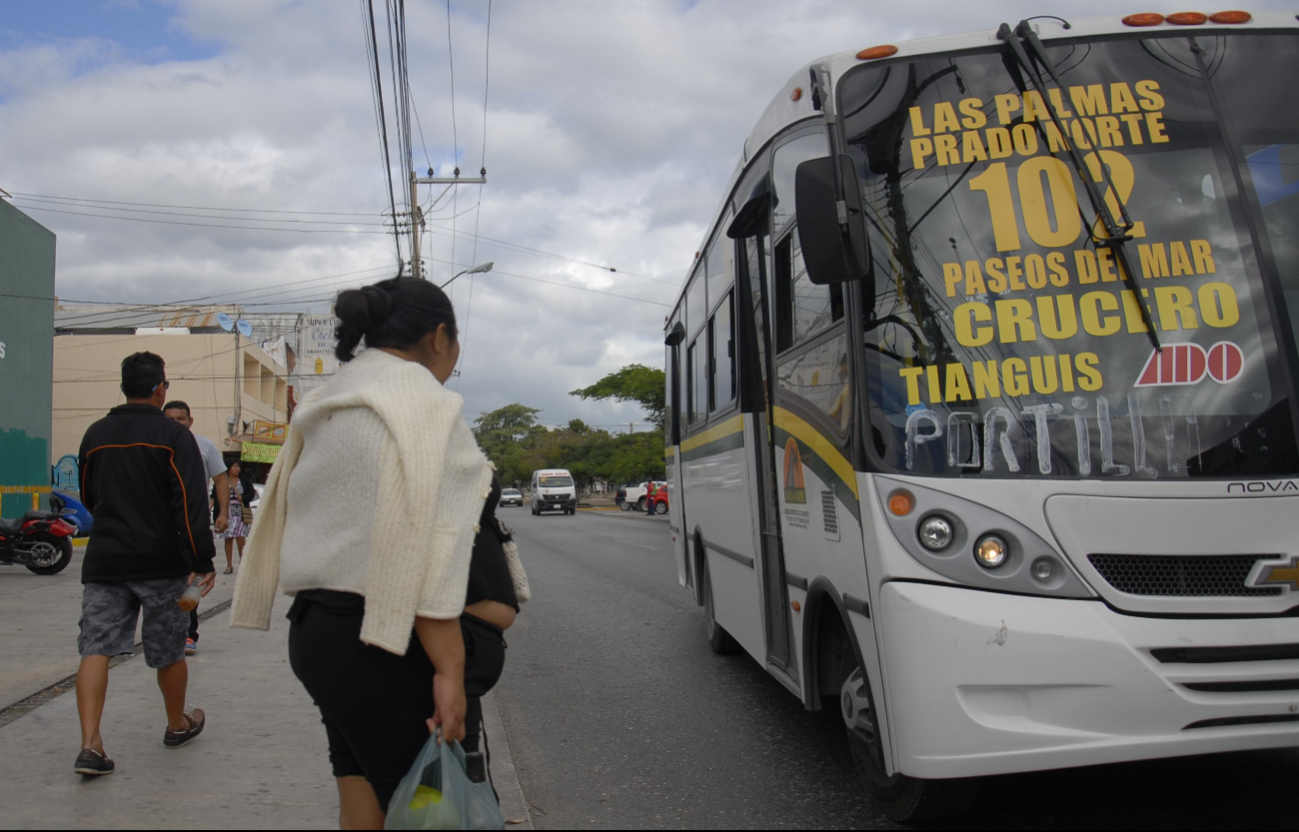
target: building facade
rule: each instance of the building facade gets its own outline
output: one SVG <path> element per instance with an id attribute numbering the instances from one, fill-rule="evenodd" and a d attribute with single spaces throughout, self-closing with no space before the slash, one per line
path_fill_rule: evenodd
<path id="1" fill-rule="evenodd" d="M 235 306 L 187 307 L 76 306 L 60 305 L 54 315 L 53 362 L 53 431 L 54 477 L 59 487 L 76 486 L 76 454 L 87 427 L 125 399 L 120 390 L 120 363 L 126 356 L 139 351 L 155 352 L 166 361 L 170 400 L 183 400 L 190 406 L 194 431 L 210 438 L 231 459 L 236 457 L 263 464 L 273 461 L 292 410 L 291 373 L 296 362 L 298 314 L 248 315 Z"/>
<path id="2" fill-rule="evenodd" d="M 55 261 L 55 235 L 8 203 L 0 199 L 0 517 L 13 518 L 32 508 L 34 495 L 37 502 L 50 491 L 50 460 L 53 357 L 50 335 L 54 313 Z"/>

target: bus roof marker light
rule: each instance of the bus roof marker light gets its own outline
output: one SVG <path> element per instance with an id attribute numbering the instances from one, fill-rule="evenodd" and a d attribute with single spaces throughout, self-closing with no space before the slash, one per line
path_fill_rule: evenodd
<path id="1" fill-rule="evenodd" d="M 803 89 L 800 87 L 795 87 L 791 93 L 790 96 L 791 101 L 798 102 L 803 96 Z"/>
<path id="2" fill-rule="evenodd" d="M 904 517 L 910 514 L 915 508 L 915 501 L 913 495 L 908 491 L 899 489 L 891 493 L 889 497 L 888 504 L 890 512 L 899 517 Z"/>
<path id="3" fill-rule="evenodd" d="M 859 51 L 855 57 L 859 60 L 873 60 L 894 56 L 898 51 L 898 47 L 891 45 L 879 45 Z"/>
<path id="4" fill-rule="evenodd" d="M 1126 16 L 1122 20 L 1125 26 L 1142 27 L 1156 26 L 1163 23 L 1165 19 L 1162 14 L 1154 13 L 1139 13 Z"/>
<path id="5" fill-rule="evenodd" d="M 1166 22 L 1176 25 L 1201 25 L 1209 21 L 1208 16 L 1202 13 L 1196 12 L 1179 12 L 1166 16 Z"/>
<path id="6" fill-rule="evenodd" d="M 1005 540 L 996 534 L 988 534 L 979 539 L 974 550 L 975 559 L 983 568 L 994 569 L 1001 566 L 1008 560 L 1009 548 Z"/>
<path id="7" fill-rule="evenodd" d="M 1252 22 L 1252 15 L 1245 11 L 1234 10 L 1232 11 L 1224 11 L 1213 14 L 1209 18 L 1212 22 L 1220 24 L 1242 24 Z"/>

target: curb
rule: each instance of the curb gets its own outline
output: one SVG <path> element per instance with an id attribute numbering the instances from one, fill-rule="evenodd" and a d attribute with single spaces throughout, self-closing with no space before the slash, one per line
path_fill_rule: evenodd
<path id="1" fill-rule="evenodd" d="M 482 699 L 484 737 L 490 760 L 490 774 L 493 785 L 497 792 L 502 812 L 508 828 L 515 829 L 534 830 L 535 826 L 518 777 L 516 763 L 493 691 L 489 691 Z M 490 750 L 496 745 L 495 754 Z"/>

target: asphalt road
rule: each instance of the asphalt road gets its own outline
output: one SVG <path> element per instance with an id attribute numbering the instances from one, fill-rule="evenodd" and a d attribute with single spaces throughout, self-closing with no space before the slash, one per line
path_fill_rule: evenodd
<path id="1" fill-rule="evenodd" d="M 584 512 L 531 517 L 526 509 L 503 509 L 504 520 L 515 527 L 534 596 L 507 635 L 510 646 L 505 674 L 495 690 L 523 789 L 538 828 L 898 828 L 872 808 L 854 774 L 838 714 L 813 714 L 746 655 L 719 657 L 709 651 L 704 636 L 703 612 L 677 584 L 666 521 L 637 514 Z M 971 814 L 942 828 L 1299 828 L 1299 804 L 1292 799 L 1299 777 L 1299 749 L 1167 760 L 988 778 Z"/>

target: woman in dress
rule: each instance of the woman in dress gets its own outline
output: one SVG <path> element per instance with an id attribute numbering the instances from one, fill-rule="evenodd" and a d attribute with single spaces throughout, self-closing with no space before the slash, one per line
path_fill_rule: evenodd
<path id="1" fill-rule="evenodd" d="M 340 802 L 342 828 L 381 828 L 393 793 L 432 732 L 439 727 L 445 739 L 464 739 L 466 708 L 466 644 L 462 629 L 473 550 L 493 473 L 462 416 L 463 398 L 443 387 L 460 356 L 455 317 L 449 298 L 433 283 L 413 278 L 395 278 L 361 289 L 342 292 L 336 302 L 339 371 L 327 385 L 310 393 L 297 409 L 286 440 L 264 488 L 258 521 L 237 581 L 232 624 L 267 630 L 276 587 L 296 596 L 290 611 L 289 655 L 292 668 L 322 713 Z M 478 607 L 490 619 L 503 609 Z"/>
<path id="2" fill-rule="evenodd" d="M 237 460 L 230 463 L 227 470 L 227 481 L 229 485 L 229 516 L 227 526 L 223 534 L 227 564 L 224 574 L 233 574 L 233 545 L 237 542 L 240 560 L 242 564 L 249 525 L 245 522 L 245 504 L 253 499 L 244 482 L 240 477 L 243 468 Z"/>

